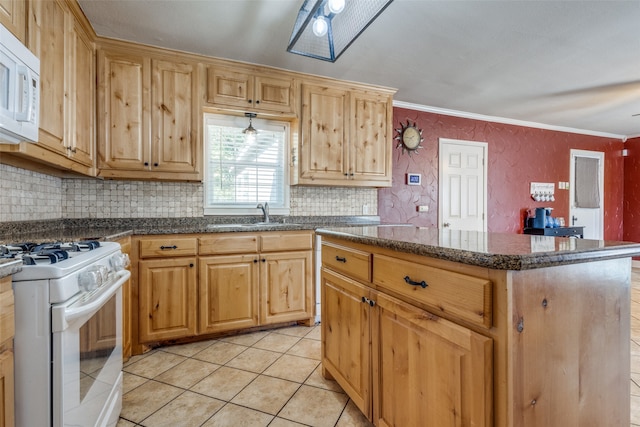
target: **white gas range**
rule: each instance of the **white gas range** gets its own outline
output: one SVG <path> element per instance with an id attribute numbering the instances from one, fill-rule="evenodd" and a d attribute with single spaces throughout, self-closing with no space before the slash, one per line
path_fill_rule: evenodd
<path id="1" fill-rule="evenodd" d="M 15 411 L 17 427 L 50 426 L 116 426 L 122 403 L 122 285 L 130 276 L 127 256 L 121 253 L 119 244 L 114 242 L 83 241 L 40 245 L 24 244 L 0 245 L 0 256 L 22 259 L 24 266 L 12 279 L 15 298 L 16 331 L 14 343 L 15 359 Z"/>

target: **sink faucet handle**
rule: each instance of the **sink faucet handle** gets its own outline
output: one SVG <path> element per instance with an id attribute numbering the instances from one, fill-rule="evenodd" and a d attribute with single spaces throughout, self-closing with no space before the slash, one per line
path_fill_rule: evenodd
<path id="1" fill-rule="evenodd" d="M 267 203 L 266 201 L 264 205 L 260 204 L 257 205 L 257 209 L 261 209 L 263 214 L 263 222 L 268 223 L 269 221 L 269 209 L 268 202 Z"/>

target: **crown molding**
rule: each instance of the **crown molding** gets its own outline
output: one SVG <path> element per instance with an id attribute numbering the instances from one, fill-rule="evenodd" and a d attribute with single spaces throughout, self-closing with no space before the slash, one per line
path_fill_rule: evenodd
<path id="1" fill-rule="evenodd" d="M 417 104 L 394 100 L 392 105 L 396 107 L 444 115 L 498 123 L 536 128 L 564 132 L 581 134 L 609 138 L 618 139 L 624 142 L 625 141 L 636 136 L 631 136 L 573 128 L 534 122 L 480 114 L 448 109 Z"/>

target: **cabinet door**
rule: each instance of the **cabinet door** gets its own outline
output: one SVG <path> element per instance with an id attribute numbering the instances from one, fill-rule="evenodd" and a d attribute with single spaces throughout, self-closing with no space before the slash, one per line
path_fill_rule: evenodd
<path id="1" fill-rule="evenodd" d="M 301 251 L 280 253 L 261 254 L 260 273 L 260 291 L 261 295 L 260 318 L 260 324 L 266 324 L 309 319 L 313 317 L 312 257 L 312 251 Z"/>
<path id="2" fill-rule="evenodd" d="M 299 148 L 299 173 L 300 183 L 321 183 L 343 185 L 348 178 L 347 161 L 348 128 L 344 124 L 348 119 L 348 92 L 328 87 L 309 85 L 304 85 L 301 125 L 301 140 Z"/>
<path id="3" fill-rule="evenodd" d="M 39 144 L 66 156 L 68 152 L 65 142 L 65 111 L 67 104 L 66 80 L 69 72 L 67 62 L 67 51 L 65 47 L 71 17 L 65 4 L 60 0 L 36 1 L 30 3 L 31 12 L 29 45 L 31 50 L 40 60 L 40 89 Z"/>
<path id="4" fill-rule="evenodd" d="M 248 73 L 224 68 L 209 67 L 207 71 L 207 102 L 213 104 L 232 107 L 236 107 L 246 110 L 253 106 L 254 80 L 252 75 Z"/>
<path id="5" fill-rule="evenodd" d="M 202 334 L 246 328 L 258 325 L 258 254 L 245 255 L 200 257 L 200 274 L 199 305 L 200 311 L 198 332 Z"/>
<path id="6" fill-rule="evenodd" d="M 154 260 L 143 260 L 139 262 L 139 338 L 141 342 L 181 338 L 195 335 L 196 329 L 196 297 L 197 285 L 196 258 L 169 258 Z"/>
<path id="7" fill-rule="evenodd" d="M 352 115 L 351 119 L 349 165 L 348 173 L 354 180 L 365 184 L 379 186 L 386 185 L 391 187 L 391 161 L 392 143 L 390 135 L 392 110 L 391 105 L 391 97 L 363 92 L 352 91 L 350 98 Z"/>
<path id="8" fill-rule="evenodd" d="M 6 27 L 10 31 L 20 40 L 24 43 L 25 42 L 26 28 L 26 6 L 27 2 L 23 0 L 0 0 L 0 23 Z"/>
<path id="9" fill-rule="evenodd" d="M 254 105 L 256 110 L 286 113 L 293 113 L 295 108 L 294 91 L 294 81 L 290 78 L 282 78 L 266 75 L 256 74 L 254 84 Z"/>
<path id="10" fill-rule="evenodd" d="M 13 427 L 15 422 L 14 403 L 14 359 L 12 350 L 7 350 L 0 354 L 0 427 Z"/>
<path id="11" fill-rule="evenodd" d="M 197 142 L 197 132 L 198 115 L 195 69 L 193 65 L 154 60 L 152 75 L 152 162 L 151 169 L 160 172 L 195 172 L 199 170 L 196 157 L 200 155 Z"/>
<path id="12" fill-rule="evenodd" d="M 132 339 L 131 322 L 132 318 L 131 305 L 131 278 L 122 285 L 122 330 L 123 328 L 122 341 L 123 357 L 126 361 L 131 356 L 132 348 Z M 117 241 L 121 246 L 122 253 L 129 255 L 131 254 L 131 237 L 126 237 Z M 126 269 L 131 270 L 131 265 Z"/>
<path id="13" fill-rule="evenodd" d="M 71 148 L 72 156 L 75 161 L 90 167 L 95 167 L 95 136 L 94 132 L 95 126 L 95 67 L 94 46 L 78 23 L 74 20 L 73 30 L 70 35 L 70 48 L 72 64 L 70 78 L 70 104 L 69 109 L 70 113 L 68 143 Z"/>
<path id="14" fill-rule="evenodd" d="M 98 168 L 105 169 L 140 171 L 148 169 L 150 156 L 149 127 L 150 123 L 149 110 L 144 106 L 150 103 L 149 96 L 150 76 L 149 72 L 150 60 L 140 55 L 124 54 L 108 51 L 98 51 Z"/>
<path id="15" fill-rule="evenodd" d="M 375 426 L 418 426 L 430 427 L 463 426 L 492 426 L 492 340 L 472 331 L 388 296 L 374 293 L 372 297 L 376 303 L 372 321 L 374 420 Z"/>
<path id="16" fill-rule="evenodd" d="M 368 297 L 370 293 L 367 287 L 323 268 L 322 273 L 322 301 L 321 305 L 322 351 L 322 365 L 324 370 L 339 383 L 356 405 L 367 417 L 371 419 L 370 331 L 369 319 L 370 315 L 370 306 L 363 302 L 363 297 Z M 395 424 L 409 426 L 410 424 Z"/>

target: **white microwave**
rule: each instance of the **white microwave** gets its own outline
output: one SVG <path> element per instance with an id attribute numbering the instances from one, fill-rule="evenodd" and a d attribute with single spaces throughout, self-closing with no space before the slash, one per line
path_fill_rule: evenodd
<path id="1" fill-rule="evenodd" d="M 40 89 L 40 81 L 39 77 L 40 67 L 40 60 L 10 32 L 0 23 L 0 143 L 18 143 L 22 141 L 34 142 L 38 140 Z"/>

